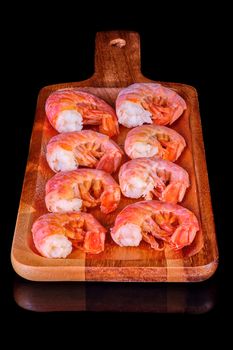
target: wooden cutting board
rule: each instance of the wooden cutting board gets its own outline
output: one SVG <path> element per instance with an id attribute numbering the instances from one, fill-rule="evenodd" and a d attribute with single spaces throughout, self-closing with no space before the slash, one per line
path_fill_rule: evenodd
<path id="1" fill-rule="evenodd" d="M 11 256 L 13 267 L 18 274 L 27 279 L 37 281 L 173 281 L 199 281 L 207 279 L 215 272 L 218 262 L 218 252 L 211 203 L 198 103 L 197 92 L 193 87 L 182 84 L 161 82 L 165 86 L 171 88 L 183 97 L 187 104 L 187 110 L 171 127 L 176 130 L 185 138 L 187 146 L 177 163 L 185 168 L 190 175 L 191 185 L 187 192 L 182 205 L 193 211 L 198 218 L 201 228 L 191 246 L 180 251 L 175 252 L 168 248 L 161 252 L 155 251 L 142 241 L 139 247 L 119 247 L 113 242 L 108 233 L 105 251 L 99 255 L 86 254 L 78 250 L 73 251 L 67 259 L 48 259 L 39 255 L 34 246 L 31 234 L 31 228 L 34 221 L 41 215 L 47 212 L 44 202 L 45 182 L 54 175 L 46 163 L 45 154 L 46 145 L 50 138 L 57 133 L 50 125 L 45 114 L 45 102 L 50 93 L 58 89 L 69 87 L 76 87 L 101 97 L 113 106 L 117 95 L 121 88 L 135 82 L 152 82 L 143 76 L 140 70 L 140 39 L 138 33 L 121 31 L 114 32 L 101 32 L 96 34 L 95 63 L 95 73 L 90 79 L 80 82 L 53 85 L 43 88 L 39 94 L 34 125 L 31 138 L 30 148 L 14 237 Z M 98 208 L 91 211 L 97 219 L 108 228 L 112 227 L 116 216 L 123 207 L 135 201 L 123 197 L 119 207 L 114 213 L 103 215 Z M 120 135 L 115 139 L 122 148 L 126 134 L 130 130 L 120 126 Z M 118 38 L 125 40 L 124 47 L 111 41 Z"/>

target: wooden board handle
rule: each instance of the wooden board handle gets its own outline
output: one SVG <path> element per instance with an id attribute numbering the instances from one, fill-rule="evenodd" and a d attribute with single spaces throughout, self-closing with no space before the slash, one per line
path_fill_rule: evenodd
<path id="1" fill-rule="evenodd" d="M 144 78 L 141 73 L 140 50 L 140 37 L 138 33 L 129 31 L 110 31 L 106 32 L 99 32 L 96 34 L 95 49 L 95 73 L 91 79 L 96 83 L 101 81 L 101 86 L 112 87 L 119 87 L 126 86 L 132 83 L 140 80 Z"/>

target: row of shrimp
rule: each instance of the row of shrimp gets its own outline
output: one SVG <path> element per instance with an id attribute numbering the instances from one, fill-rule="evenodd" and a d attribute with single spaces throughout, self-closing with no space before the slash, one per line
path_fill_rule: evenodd
<path id="1" fill-rule="evenodd" d="M 182 201 L 189 184 L 189 175 L 181 166 L 174 164 L 186 146 L 184 138 L 174 130 L 165 126 L 172 123 L 179 118 L 187 107 L 184 99 L 174 91 L 159 84 L 149 83 L 136 83 L 120 91 L 116 100 L 116 111 L 101 98 L 75 88 L 58 90 L 52 93 L 46 101 L 45 109 L 49 122 L 59 133 L 49 141 L 46 151 L 46 158 L 49 166 L 56 174 L 47 182 L 45 190 L 45 203 L 49 213 L 37 219 L 32 228 L 34 244 L 42 256 L 52 258 L 66 258 L 75 247 L 87 253 L 97 254 L 103 251 L 107 231 L 92 214 L 86 212 L 90 209 L 100 205 L 100 210 L 106 215 L 112 212 L 118 207 L 122 193 L 125 197 L 143 200 L 126 207 L 117 215 L 114 226 L 110 231 L 112 239 L 120 246 L 138 246 L 143 239 L 152 249 L 159 250 L 164 249 L 164 242 L 174 249 L 180 249 L 192 243 L 199 228 L 197 219 L 191 211 L 177 204 Z M 124 152 L 130 159 L 122 165 L 123 151 L 111 138 L 119 134 L 119 124 L 131 129 L 127 134 L 124 145 Z M 99 132 L 92 130 L 81 130 L 86 125 L 99 125 Z M 119 170 L 119 185 L 111 175 Z"/>
<path id="2" fill-rule="evenodd" d="M 171 124 L 181 116 L 183 112 L 187 107 L 183 98 L 174 91 L 159 84 L 153 83 L 135 83 L 121 90 L 118 95 L 116 101 L 116 113 L 110 105 L 100 98 L 89 93 L 73 88 L 68 88 L 55 91 L 48 97 L 45 107 L 46 114 L 50 123 L 59 133 L 77 131 L 81 131 L 84 125 L 98 125 L 101 133 L 106 134 L 111 137 L 119 133 L 119 128 L 118 123 L 130 128 L 142 125 L 146 123 L 149 124 L 164 125 Z"/>

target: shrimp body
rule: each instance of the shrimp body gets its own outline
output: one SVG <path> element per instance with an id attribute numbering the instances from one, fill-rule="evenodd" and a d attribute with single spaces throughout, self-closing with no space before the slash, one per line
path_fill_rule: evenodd
<path id="1" fill-rule="evenodd" d="M 174 91 L 159 84 L 155 83 L 135 83 L 121 90 L 116 101 L 116 112 L 119 123 L 129 128 L 139 126 L 145 123 L 163 125 L 171 124 L 182 115 L 183 111 L 187 108 L 186 103 L 183 98 Z"/>
<path id="2" fill-rule="evenodd" d="M 121 246 L 138 246 L 142 240 L 143 240 L 150 244 L 151 248 L 158 250 L 164 249 L 164 242 L 169 245 L 172 249 L 177 250 L 192 243 L 199 228 L 198 220 L 192 212 L 180 205 L 167 203 L 154 200 L 149 200 L 135 203 L 127 206 L 120 212 L 116 218 L 114 226 L 111 230 L 111 236 L 116 243 Z"/>
<path id="3" fill-rule="evenodd" d="M 129 131 L 126 137 L 124 146 L 126 154 L 132 159 L 136 158 L 158 156 L 166 160 L 169 160 L 173 162 L 179 157 L 186 145 L 186 143 L 183 137 L 173 129 L 164 126 L 152 125 L 143 125 L 133 129 Z"/>
<path id="4" fill-rule="evenodd" d="M 84 130 L 79 132 L 70 132 L 59 134 L 51 138 L 47 146 L 46 157 L 49 165 L 52 170 L 56 172 L 63 171 L 68 171 L 77 169 L 80 166 L 78 165 L 103 170 L 110 173 L 116 171 L 120 164 L 123 153 L 119 146 L 106 135 L 101 134 L 92 130 Z"/>
<path id="5" fill-rule="evenodd" d="M 41 255 L 48 258 L 65 258 L 72 252 L 73 248 L 78 248 L 87 253 L 91 253 L 96 254 L 102 252 L 104 249 L 105 236 L 106 230 L 91 214 L 80 212 L 78 213 L 57 214 L 53 213 L 46 214 L 38 218 L 34 223 L 32 229 L 33 240 L 36 248 Z"/>
<path id="6" fill-rule="evenodd" d="M 173 203 L 181 202 L 184 196 L 186 190 L 189 185 L 189 177 L 187 172 L 181 167 L 171 162 L 155 157 L 150 158 L 140 158 L 131 160 L 127 162 L 120 168 L 119 175 L 119 180 L 121 191 L 126 197 L 135 198 L 143 197 L 148 200 L 153 199 L 155 197 L 162 201 Z"/>
<path id="7" fill-rule="evenodd" d="M 79 169 L 73 171 L 61 172 L 52 177 L 46 184 L 46 191 L 45 202 L 48 210 L 52 212 L 65 212 L 85 210 L 99 205 L 102 212 L 106 214 L 115 210 L 119 203 L 121 194 L 119 185 L 116 182 L 111 175 L 101 170 L 89 169 Z"/>
<path id="8" fill-rule="evenodd" d="M 55 91 L 47 99 L 45 107 L 46 114 L 52 126 L 60 133 L 64 132 L 81 131 L 84 125 L 99 125 L 99 131 L 110 136 L 111 137 L 119 133 L 119 128 L 117 118 L 115 112 L 112 107 L 103 100 L 89 93 L 84 92 L 74 88 L 68 88 Z"/>

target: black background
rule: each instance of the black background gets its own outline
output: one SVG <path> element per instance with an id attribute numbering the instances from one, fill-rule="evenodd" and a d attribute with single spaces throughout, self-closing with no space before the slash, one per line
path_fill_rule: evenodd
<path id="1" fill-rule="evenodd" d="M 16 8 L 13 20 L 8 23 L 13 25 L 13 31 L 8 33 L 6 40 L 6 50 L 4 56 L 8 62 L 2 68 L 2 74 L 6 70 L 8 84 L 6 98 L 7 113 L 2 117 L 8 124 L 7 128 L 12 134 L 10 142 L 4 142 L 5 155 L 9 170 L 1 170 L 9 184 L 2 187 L 2 193 L 5 199 L 5 205 L 2 211 L 1 230 L 1 315 L 7 327 L 27 325 L 34 329 L 33 324 L 59 325 L 57 329 L 62 329 L 61 324 L 71 333 L 77 334 L 79 329 L 90 327 L 92 333 L 99 326 L 104 325 L 108 332 L 123 331 L 127 325 L 135 326 L 133 335 L 142 333 L 148 338 L 160 338 L 168 333 L 178 341 L 185 335 L 191 338 L 193 344 L 200 338 L 210 337 L 205 327 L 212 327 L 211 338 L 218 334 L 218 325 L 225 322 L 225 317 L 229 312 L 231 301 L 226 270 L 230 262 L 227 253 L 230 248 L 228 228 L 226 222 L 230 209 L 227 200 L 229 193 L 229 183 L 226 179 L 227 130 L 221 128 L 222 121 L 228 121 L 229 116 L 222 111 L 226 100 L 224 84 L 222 80 L 226 73 L 226 49 L 225 38 L 227 31 L 225 24 L 221 26 L 221 35 L 219 31 L 219 21 L 225 20 L 223 14 L 219 8 L 205 12 L 201 9 L 190 5 L 186 12 L 176 15 L 173 9 L 153 10 L 148 8 L 127 14 L 123 5 L 110 4 L 114 8 L 106 13 L 97 12 L 92 6 L 87 10 L 75 9 L 69 5 L 61 7 L 59 16 L 45 7 L 31 10 L 30 16 L 18 17 Z M 96 31 L 126 29 L 138 31 L 141 37 L 141 49 L 142 71 L 144 75 L 154 80 L 186 83 L 195 87 L 198 91 L 210 186 L 220 254 L 220 265 L 214 277 L 208 282 L 216 295 L 213 307 L 207 312 L 199 315 L 181 314 L 81 313 L 35 313 L 24 310 L 15 303 L 13 296 L 13 287 L 16 276 L 10 264 L 10 250 L 22 185 L 38 92 L 44 86 L 57 83 L 84 80 L 91 76 L 94 70 L 94 40 Z M 98 341 L 103 337 L 99 333 Z M 49 332 L 46 325 L 45 332 Z"/>

